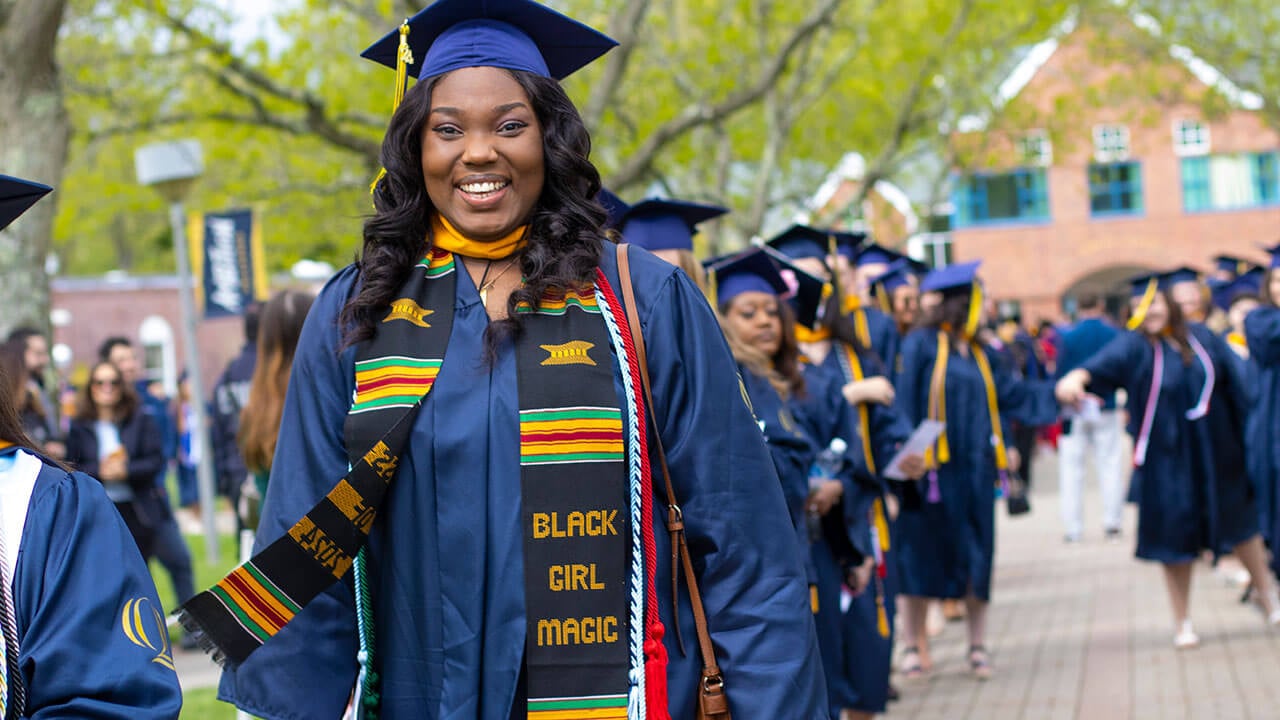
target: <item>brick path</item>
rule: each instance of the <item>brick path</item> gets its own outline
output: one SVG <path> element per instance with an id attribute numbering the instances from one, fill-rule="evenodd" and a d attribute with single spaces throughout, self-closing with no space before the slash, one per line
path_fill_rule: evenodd
<path id="1" fill-rule="evenodd" d="M 1100 502 L 1096 491 L 1087 495 L 1085 542 L 1068 546 L 1063 543 L 1057 503 L 1055 457 L 1041 456 L 1031 515 L 1016 519 L 999 516 L 995 580 L 988 638 L 996 675 L 984 684 L 969 677 L 964 657 L 967 641 L 963 623 L 952 623 L 932 643 L 935 667 L 928 679 L 899 683 L 904 700 L 891 706 L 888 718 L 932 720 L 1237 720 L 1268 720 L 1280 717 L 1280 632 L 1268 632 L 1257 612 L 1237 602 L 1240 592 L 1202 563 L 1196 566 L 1192 594 L 1192 617 L 1203 644 L 1196 651 L 1178 652 L 1172 649 L 1172 623 L 1159 566 L 1137 561 L 1132 557 L 1135 519 L 1132 508 L 1126 513 L 1125 538 L 1120 544 L 1104 544 L 1099 526 Z"/>

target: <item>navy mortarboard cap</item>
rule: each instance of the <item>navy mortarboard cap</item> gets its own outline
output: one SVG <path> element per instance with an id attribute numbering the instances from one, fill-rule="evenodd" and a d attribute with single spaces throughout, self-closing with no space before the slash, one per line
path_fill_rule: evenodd
<path id="1" fill-rule="evenodd" d="M 1132 277 L 1125 281 L 1130 285 L 1131 297 L 1140 298 L 1144 296 L 1152 286 L 1152 281 L 1156 281 L 1156 289 L 1160 287 L 1159 282 L 1162 274 L 1146 272 Z"/>
<path id="2" fill-rule="evenodd" d="M 467 67 L 493 67 L 528 72 L 561 80 L 618 45 L 613 39 L 538 2 L 531 0 L 438 0 L 406 21 L 407 45 L 417 69 L 408 72 L 421 80 Z M 361 56 L 395 69 L 401 53 L 402 29 L 392 31 L 364 51 Z"/>
<path id="3" fill-rule="evenodd" d="M 925 277 L 921 285 L 921 292 L 947 292 L 961 289 L 966 290 L 970 289 L 977 279 L 977 272 L 982 260 L 957 264 L 934 270 Z"/>
<path id="4" fill-rule="evenodd" d="M 1197 283 L 1201 282 L 1201 275 L 1199 271 L 1189 267 L 1184 266 L 1176 268 L 1161 274 L 1160 279 L 1161 287 L 1170 287 L 1177 284 L 1188 282 L 1192 282 Z"/>
<path id="5" fill-rule="evenodd" d="M 782 253 L 766 245 L 762 248 L 774 262 L 788 288 L 788 301 L 795 313 L 797 322 L 812 330 L 816 329 L 823 300 L 825 284 L 823 280 L 797 267 Z"/>
<path id="6" fill-rule="evenodd" d="M 1229 255 L 1218 255 L 1213 258 L 1216 270 L 1230 274 L 1234 277 L 1238 277 L 1247 273 L 1251 268 L 1255 267 L 1255 263 L 1245 259 Z"/>
<path id="7" fill-rule="evenodd" d="M 795 224 L 767 242 L 769 246 L 791 259 L 800 259 L 817 258 L 825 261 L 829 253 L 830 240 L 833 235 L 829 232 L 803 225 Z"/>
<path id="8" fill-rule="evenodd" d="M 605 223 L 605 229 L 620 229 L 625 215 L 630 209 L 629 205 L 610 190 L 602 188 L 596 198 L 597 202 L 606 210 L 608 216 Z"/>
<path id="9" fill-rule="evenodd" d="M 630 207 L 623 217 L 619 228 L 626 241 L 648 250 L 693 250 L 693 233 L 699 223 L 724 215 L 729 211 L 722 207 L 675 200 L 649 199 Z"/>
<path id="10" fill-rule="evenodd" d="M 42 184 L 5 175 L 0 175 L 0 230 L 4 229 L 45 195 L 52 191 L 51 187 Z"/>
<path id="11" fill-rule="evenodd" d="M 875 243 L 871 243 L 864 246 L 857 256 L 856 263 L 859 267 L 867 265 L 878 264 L 891 264 L 905 257 L 901 253 Z"/>
<path id="12" fill-rule="evenodd" d="M 1274 246 L 1264 246 L 1263 248 L 1270 256 L 1269 269 L 1276 269 L 1280 268 L 1280 245 L 1276 245 Z"/>
<path id="13" fill-rule="evenodd" d="M 835 239 L 837 253 L 852 262 L 856 260 L 867 241 L 866 233 L 858 231 L 847 231 L 827 230 L 828 235 Z"/>
<path id="14" fill-rule="evenodd" d="M 748 292 L 762 292 L 781 296 L 787 294 L 789 288 L 771 257 L 761 249 L 755 248 L 734 255 L 709 261 L 705 266 L 716 288 L 716 301 L 719 306 L 723 306 L 739 295 Z"/>
<path id="15" fill-rule="evenodd" d="M 1240 299 L 1259 296 L 1261 288 L 1261 272 L 1257 273 L 1247 273 L 1229 282 L 1216 284 L 1212 290 L 1212 299 L 1214 305 L 1224 311 L 1229 311 L 1232 305 Z"/>
<path id="16" fill-rule="evenodd" d="M 898 288 L 909 285 L 914 274 L 912 266 L 906 257 L 890 264 L 889 269 L 871 281 L 871 288 L 873 293 L 886 292 L 891 293 Z"/>

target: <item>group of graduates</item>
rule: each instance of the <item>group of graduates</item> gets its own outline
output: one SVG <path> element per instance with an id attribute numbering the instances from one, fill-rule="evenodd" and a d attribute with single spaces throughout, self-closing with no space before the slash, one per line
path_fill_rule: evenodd
<path id="1" fill-rule="evenodd" d="M 1105 395 L 1123 388 L 1128 396 L 1129 432 L 1134 440 L 1134 471 L 1128 496 L 1139 508 L 1137 557 L 1162 563 L 1176 623 L 1175 647 L 1190 648 L 1200 644 L 1188 613 L 1192 563 L 1203 553 L 1236 554 L 1250 575 L 1250 595 L 1271 625 L 1280 624 L 1280 596 L 1276 591 L 1277 489 L 1280 426 L 1278 420 L 1280 357 L 1275 352 L 1280 334 L 1280 247 L 1275 247 L 1266 268 L 1233 256 L 1218 256 L 1211 274 L 1183 266 L 1166 272 L 1146 274 L 1133 278 L 1127 330 L 1081 366 L 1064 374 L 1058 385 L 1058 398 L 1070 404 L 1088 393 Z"/>
<path id="2" fill-rule="evenodd" d="M 768 443 L 796 532 L 812 592 L 812 601 L 833 718 L 868 717 L 883 711 L 894 690 L 889 683 L 896 610 L 904 611 L 902 671 L 916 678 L 931 668 L 924 631 L 926 599 L 947 598 L 966 602 L 970 644 L 967 661 L 975 678 L 991 677 L 991 659 L 984 645 L 986 608 L 990 599 L 996 498 L 1008 489 L 1022 459 L 1006 437 L 1013 420 L 1033 427 L 1055 423 L 1059 410 L 1051 382 L 1024 379 L 1004 346 L 991 333 L 976 262 L 935 270 L 868 239 L 863 233 L 795 225 L 758 247 L 697 263 L 692 246 L 697 224 L 725 213 L 723 208 L 670 200 L 649 200 L 630 206 L 606 192 L 603 199 L 622 241 L 643 247 L 681 268 L 703 286 L 717 312 L 751 406 Z M 943 433 L 928 451 L 894 459 L 916 426 L 926 419 L 943 423 Z"/>

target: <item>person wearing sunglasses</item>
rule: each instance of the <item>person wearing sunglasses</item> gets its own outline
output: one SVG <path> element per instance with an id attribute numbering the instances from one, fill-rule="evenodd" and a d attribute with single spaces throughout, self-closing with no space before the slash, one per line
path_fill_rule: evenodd
<path id="1" fill-rule="evenodd" d="M 141 409 L 139 399 L 116 366 L 108 362 L 98 362 L 93 368 L 79 399 L 77 413 L 71 424 L 67 445 L 67 461 L 80 470 L 102 482 L 108 496 L 119 511 L 144 558 L 150 558 L 152 551 L 156 496 L 154 479 L 163 467 L 165 460 L 160 434 L 153 419 Z"/>

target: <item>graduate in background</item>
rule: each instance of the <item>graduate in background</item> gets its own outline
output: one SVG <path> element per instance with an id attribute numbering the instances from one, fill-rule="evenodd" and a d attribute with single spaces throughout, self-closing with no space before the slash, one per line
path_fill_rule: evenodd
<path id="1" fill-rule="evenodd" d="M 904 341 L 902 353 L 903 370 L 898 376 L 897 407 L 915 423 L 930 419 L 945 423 L 945 430 L 926 458 L 929 469 L 922 489 L 923 503 L 904 506 L 898 521 L 898 547 L 902 581 L 905 652 L 900 665 L 906 675 L 919 675 L 928 664 L 918 645 L 923 641 L 927 598 L 964 599 L 969 633 L 968 664 L 978 679 L 990 678 L 992 667 L 985 643 L 987 613 L 991 594 L 997 488 L 1005 484 L 1020 460 L 1007 444 L 1003 416 L 1033 425 L 1052 423 L 1059 413 L 1051 383 L 1015 380 L 976 336 L 982 323 L 983 293 L 977 275 L 978 261 L 935 270 L 922 283 L 922 292 L 939 292 L 942 303 Z"/>
<path id="2" fill-rule="evenodd" d="M 891 264 L 885 272 L 872 280 L 871 287 L 872 298 L 878 308 L 893 318 L 900 335 L 904 335 L 916 325 L 920 316 L 920 301 L 919 282 L 924 273 L 917 262 L 908 258 L 902 258 Z"/>
<path id="3" fill-rule="evenodd" d="M 722 207 L 668 199 L 647 199 L 635 205 L 629 206 L 621 213 L 616 229 L 622 234 L 622 241 L 641 247 L 682 270 L 700 286 L 706 284 L 702 264 L 698 262 L 693 253 L 693 236 L 699 224 L 723 216 L 728 210 Z"/>
<path id="4" fill-rule="evenodd" d="M 828 267 L 840 286 L 843 296 L 842 312 L 850 317 L 861 344 L 878 357 L 888 373 L 894 373 L 899 349 L 900 335 L 893 319 L 871 302 L 871 280 L 883 274 L 893 262 L 903 257 L 894 251 L 873 243 L 868 244 L 866 234 L 826 230 L 828 250 L 833 250 L 827 258 Z"/>
<path id="5" fill-rule="evenodd" d="M 1251 471 L 1260 489 L 1258 497 L 1261 529 L 1271 546 L 1272 553 L 1270 564 L 1273 572 L 1280 572 L 1280 553 L 1276 550 L 1280 541 L 1280 489 L 1276 484 L 1280 479 L 1280 245 L 1269 249 L 1271 259 L 1268 268 L 1260 279 L 1260 306 L 1244 317 L 1244 333 L 1250 358 L 1257 371 L 1255 403 L 1250 421 L 1251 428 L 1249 446 Z"/>
<path id="6" fill-rule="evenodd" d="M 0 368 L 0 630 L 0 717 L 175 720 L 183 704 L 165 622 L 154 583 L 121 518 L 95 479 L 70 471 L 38 454 L 24 433 L 16 409 L 16 392 L 24 381 L 24 371 L 15 362 Z M 0 175 L 0 230 L 50 188 Z"/>
<path id="7" fill-rule="evenodd" d="M 1200 272 L 1192 268 L 1184 266 L 1170 271 L 1164 275 L 1164 282 L 1170 299 L 1179 306 L 1182 316 L 1186 322 L 1203 323 L 1208 319 L 1211 309 L 1211 293 Z"/>
<path id="8" fill-rule="evenodd" d="M 1135 468 L 1131 494 L 1139 509 L 1137 558 L 1162 563 L 1173 614 L 1176 649 L 1193 648 L 1200 643 L 1189 616 L 1189 595 L 1193 563 L 1204 549 L 1219 553 L 1230 547 L 1249 572 L 1270 625 L 1280 623 L 1280 601 L 1266 563 L 1266 552 L 1258 531 L 1258 518 L 1244 457 L 1245 423 L 1250 403 L 1242 365 L 1224 342 L 1201 324 L 1186 322 L 1171 292 L 1184 270 L 1133 280 L 1131 332 L 1120 335 L 1084 365 L 1066 374 L 1058 383 L 1057 396 L 1064 403 L 1077 404 L 1088 391 L 1103 395 L 1124 387 L 1131 401 L 1130 431 L 1135 439 Z"/>
<path id="9" fill-rule="evenodd" d="M 805 584 L 781 487 L 713 313 L 699 287 L 674 267 L 634 248 L 628 261 L 652 384 L 652 403 L 638 399 L 640 361 L 621 304 L 623 275 L 614 244 L 605 239 L 598 172 L 589 160 L 590 134 L 558 81 L 606 52 L 616 43 L 584 25 L 529 0 L 439 0 L 366 51 L 366 56 L 418 77 L 389 123 L 361 260 L 336 275 L 316 299 L 299 340 L 258 535 L 258 556 L 184 609 L 230 655 L 219 696 L 266 720 L 339 717 L 357 685 L 357 705 L 384 718 L 504 720 L 561 717 L 564 698 L 599 718 L 690 718 L 705 688 L 736 717 L 820 717 L 826 693 Z M 317 593 L 280 628 L 269 616 L 248 635 L 216 591 L 266 587 L 257 577 Z M 689 546 L 718 668 L 704 679 L 687 584 L 675 569 L 668 524 Z M 678 507 L 668 508 L 658 459 L 641 440 L 661 437 Z M 349 541 L 338 556 L 324 540 L 337 533 Z M 570 514 L 594 513 L 595 523 L 565 525 Z"/>

